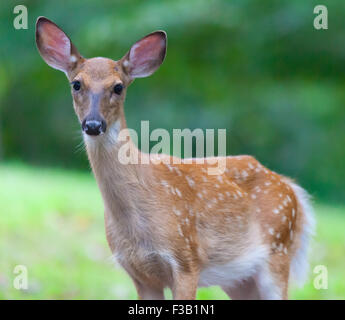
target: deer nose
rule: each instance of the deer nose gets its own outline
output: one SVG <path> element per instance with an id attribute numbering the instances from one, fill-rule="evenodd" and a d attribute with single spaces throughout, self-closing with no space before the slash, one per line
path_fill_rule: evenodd
<path id="1" fill-rule="evenodd" d="M 89 135 L 96 136 L 102 134 L 106 131 L 106 124 L 104 120 L 98 121 L 100 120 L 84 120 L 82 124 L 82 128 L 85 133 Z"/>

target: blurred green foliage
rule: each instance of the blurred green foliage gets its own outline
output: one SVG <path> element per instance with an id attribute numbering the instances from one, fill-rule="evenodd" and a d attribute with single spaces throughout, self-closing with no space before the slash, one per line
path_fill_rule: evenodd
<path id="1" fill-rule="evenodd" d="M 228 128 L 228 154 L 252 154 L 270 168 L 295 178 L 315 196 L 332 201 L 342 201 L 345 197 L 345 150 L 345 81 L 345 2 L 341 0 L 322 1 L 329 9 L 329 29 L 317 31 L 313 26 L 313 10 L 320 0 L 187 0 L 162 1 L 158 0 L 125 0 L 23 1 L 0 1 L 0 153 L 3 159 L 17 159 L 36 164 L 80 168 L 88 168 L 85 153 L 76 151 L 81 138 L 80 127 L 74 114 L 68 83 L 63 74 L 48 67 L 39 56 L 34 44 L 34 25 L 37 17 L 43 15 L 53 20 L 69 34 L 81 53 L 86 57 L 103 56 L 118 59 L 124 55 L 132 43 L 144 35 L 156 29 L 167 30 L 169 42 L 167 58 L 160 70 L 150 78 L 135 81 L 128 92 L 126 111 L 129 126 L 138 130 L 141 120 L 150 120 L 150 128 Z M 17 4 L 26 4 L 29 14 L 29 30 L 15 30 L 13 26 L 13 7 Z"/>
<path id="2" fill-rule="evenodd" d="M 137 299 L 136 292 L 133 283 L 123 269 L 115 267 L 105 238 L 102 200 L 95 181 L 89 174 L 63 170 L 37 169 L 15 164 L 1 164 L 0 169 L 0 201 L 3 214 L 0 215 L 0 299 Z M 344 254 L 345 240 L 345 222 L 343 213 L 345 208 L 318 204 L 316 210 L 318 222 L 316 236 L 311 249 L 309 280 L 303 288 L 299 289 L 292 286 L 290 293 L 290 299 L 345 299 L 345 258 Z M 28 290 L 18 290 L 13 287 L 13 282 L 16 276 L 14 269 L 16 265 L 25 265 L 28 271 Z M 328 289 L 317 290 L 312 283 L 317 275 L 312 272 L 319 264 L 328 268 Z M 229 299 L 219 287 L 198 289 L 198 299 Z M 167 290 L 167 298 L 171 298 L 171 292 Z"/>

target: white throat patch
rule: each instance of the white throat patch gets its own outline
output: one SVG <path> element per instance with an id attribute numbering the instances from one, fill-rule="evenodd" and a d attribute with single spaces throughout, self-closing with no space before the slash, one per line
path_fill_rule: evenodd
<path id="1" fill-rule="evenodd" d="M 118 137 L 119 134 L 121 129 L 121 125 L 120 120 L 117 120 L 111 125 L 108 131 L 105 135 L 105 143 L 112 145 L 116 144 Z"/>

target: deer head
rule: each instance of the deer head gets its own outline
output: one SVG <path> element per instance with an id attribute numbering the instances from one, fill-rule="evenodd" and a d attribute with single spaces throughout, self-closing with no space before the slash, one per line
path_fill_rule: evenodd
<path id="1" fill-rule="evenodd" d="M 83 132 L 90 136 L 97 136 L 106 133 L 106 129 L 118 120 L 124 117 L 123 104 L 128 86 L 136 78 L 146 77 L 155 72 L 162 63 L 165 57 L 167 40 L 165 31 L 157 31 L 147 35 L 135 43 L 125 55 L 119 61 L 101 57 L 87 59 L 82 56 L 65 33 L 53 22 L 44 17 L 39 17 L 36 24 L 36 43 L 41 56 L 48 65 L 65 73 L 70 82 L 74 108 L 82 127 Z"/>

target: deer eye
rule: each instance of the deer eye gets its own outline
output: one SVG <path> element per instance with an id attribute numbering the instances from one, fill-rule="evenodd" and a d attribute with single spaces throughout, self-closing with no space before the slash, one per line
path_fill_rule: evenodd
<path id="1" fill-rule="evenodd" d="M 81 87 L 81 85 L 80 81 L 74 81 L 73 83 L 72 81 L 73 88 L 75 91 L 79 91 Z"/>
<path id="2" fill-rule="evenodd" d="M 123 85 L 121 84 L 116 84 L 114 87 L 114 93 L 120 95 L 123 89 Z"/>

